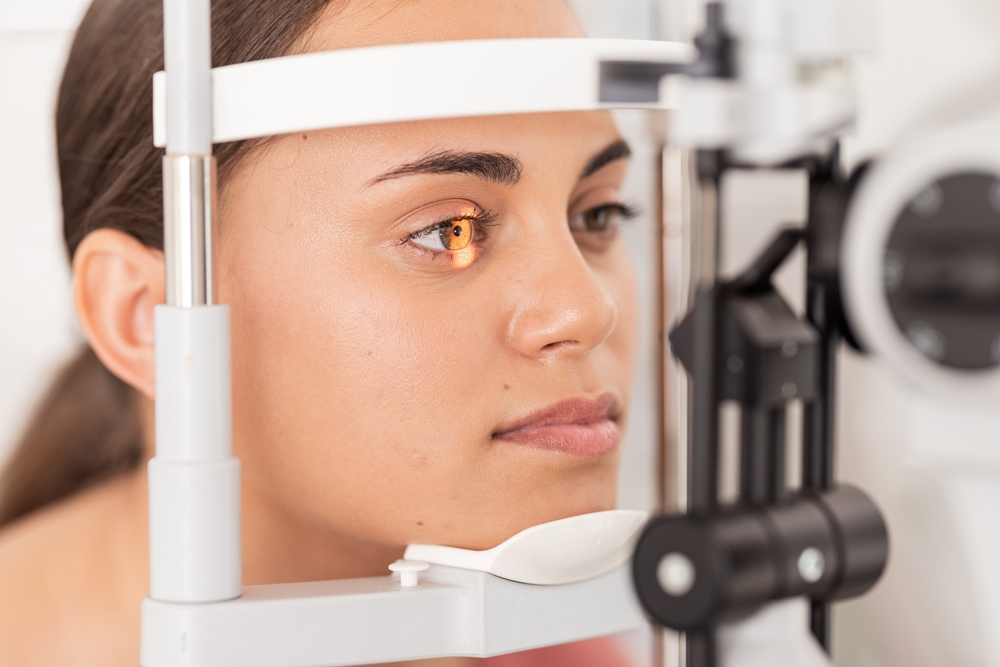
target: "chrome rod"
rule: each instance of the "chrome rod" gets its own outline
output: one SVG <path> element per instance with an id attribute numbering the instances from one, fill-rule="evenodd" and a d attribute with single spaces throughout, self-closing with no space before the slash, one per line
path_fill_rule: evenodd
<path id="1" fill-rule="evenodd" d="M 166 303 L 171 306 L 190 307 L 213 304 L 212 260 L 212 224 L 216 198 L 216 173 L 215 158 L 210 156 L 166 155 L 163 159 L 164 215 L 164 245 L 166 272 Z"/>

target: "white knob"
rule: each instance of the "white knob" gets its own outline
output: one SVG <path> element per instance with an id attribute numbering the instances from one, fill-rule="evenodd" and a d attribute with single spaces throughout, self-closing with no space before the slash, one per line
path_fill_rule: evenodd
<path id="1" fill-rule="evenodd" d="M 812 547 L 808 547 L 802 551 L 797 561 L 797 568 L 802 579 L 807 583 L 813 584 L 819 581 L 824 574 L 826 565 L 824 555 L 818 548 Z"/>
<path id="2" fill-rule="evenodd" d="M 400 575 L 400 585 L 405 588 L 418 586 L 419 572 L 429 569 L 428 563 L 420 561 L 398 560 L 388 566 L 392 572 L 398 572 Z"/>
<path id="3" fill-rule="evenodd" d="M 657 579 L 664 592 L 673 597 L 682 597 L 688 594 L 694 586 L 697 574 L 695 566 L 688 556 L 678 552 L 672 552 L 663 557 L 657 568 Z"/>

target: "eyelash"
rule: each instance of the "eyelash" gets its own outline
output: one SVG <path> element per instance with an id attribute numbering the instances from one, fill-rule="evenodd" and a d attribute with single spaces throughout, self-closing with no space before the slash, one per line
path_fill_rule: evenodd
<path id="1" fill-rule="evenodd" d="M 628 220 L 632 220 L 637 218 L 643 213 L 639 206 L 631 204 L 625 203 L 620 205 L 620 209 L 623 219 Z"/>
<path id="2" fill-rule="evenodd" d="M 598 209 L 612 209 L 620 215 L 623 221 L 630 221 L 640 216 L 642 212 L 638 206 L 627 203 L 616 203 L 598 207 Z"/>

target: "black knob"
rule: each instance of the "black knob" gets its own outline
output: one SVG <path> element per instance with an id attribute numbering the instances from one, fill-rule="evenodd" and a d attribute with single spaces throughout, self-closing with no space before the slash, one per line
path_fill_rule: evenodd
<path id="1" fill-rule="evenodd" d="M 888 552 L 888 534 L 878 508 L 864 493 L 854 487 L 843 486 L 821 495 L 809 492 L 776 506 L 743 506 L 722 510 L 709 515 L 691 514 L 662 516 L 649 523 L 638 541 L 633 561 L 633 573 L 638 597 L 649 615 L 660 624 L 681 631 L 708 629 L 720 623 L 749 615 L 767 601 L 805 595 L 814 599 L 840 599 L 860 595 L 872 587 L 884 569 Z"/>

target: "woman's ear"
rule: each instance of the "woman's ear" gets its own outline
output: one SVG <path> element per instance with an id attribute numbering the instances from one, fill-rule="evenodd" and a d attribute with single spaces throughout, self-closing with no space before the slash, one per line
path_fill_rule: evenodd
<path id="1" fill-rule="evenodd" d="M 148 247 L 126 233 L 111 229 L 100 229 L 88 234 L 77 248 L 73 262 L 73 294 L 76 311 L 87 340 L 97 356 L 111 372 L 149 398 L 154 398 L 154 330 L 153 307 L 164 302 L 165 286 L 163 252 Z"/>

